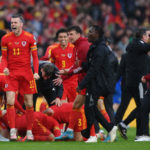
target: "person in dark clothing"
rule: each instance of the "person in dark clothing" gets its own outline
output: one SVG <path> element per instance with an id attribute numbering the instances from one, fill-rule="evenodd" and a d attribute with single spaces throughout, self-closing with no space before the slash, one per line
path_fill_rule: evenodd
<path id="1" fill-rule="evenodd" d="M 142 136 L 141 136 L 136 140 L 135 140 L 136 142 L 145 141 L 150 141 L 149 130 L 149 126 L 146 126 L 149 124 L 149 119 L 146 119 L 149 117 L 150 109 L 150 89 L 149 85 L 150 81 L 150 74 L 147 75 L 142 77 L 141 81 L 144 83 L 147 83 L 147 89 L 144 96 L 144 103 L 142 104 L 141 111 L 141 119 L 142 117 L 141 126 L 141 130 Z M 147 132 L 147 127 L 148 127 L 148 131 Z"/>
<path id="2" fill-rule="evenodd" d="M 149 72 L 149 66 L 148 61 L 149 63 L 149 58 L 147 54 L 150 49 L 150 44 L 148 43 L 149 37 L 150 32 L 149 29 L 140 29 L 136 32 L 136 36 L 134 40 L 130 43 L 128 45 L 126 50 L 127 50 L 126 60 L 125 79 L 126 85 L 128 94 L 132 97 L 134 98 L 136 105 L 136 109 L 129 115 L 131 115 L 129 119 L 131 122 L 131 117 L 133 120 L 136 113 L 136 120 L 137 124 L 136 137 L 137 138 L 142 135 L 140 126 L 141 122 L 141 104 L 143 103 L 143 99 L 145 90 L 144 86 L 141 82 L 141 77 Z M 124 124 L 120 124 L 121 129 L 125 128 L 126 125 Z"/>
<path id="3" fill-rule="evenodd" d="M 121 127 L 120 123 L 122 120 L 125 112 L 127 108 L 132 97 L 128 91 L 127 88 L 125 80 L 126 78 L 126 59 L 127 53 L 126 53 L 122 55 L 121 61 L 118 69 L 117 76 L 116 80 L 118 81 L 121 77 L 121 102 L 119 107 L 116 113 L 115 118 L 115 125 L 118 125 L 118 128 L 121 133 L 121 136 L 126 139 L 127 139 L 126 132 L 127 132 L 126 128 L 122 130 L 120 129 L 120 125 Z"/>
<path id="4" fill-rule="evenodd" d="M 107 112 L 110 118 L 111 122 L 114 122 L 114 117 L 113 102 L 113 95 L 115 90 L 116 80 L 116 79 L 118 67 L 119 62 L 118 64 L 118 60 L 117 58 L 112 50 L 111 46 L 112 40 L 108 38 L 106 38 L 106 45 L 108 46 L 109 52 L 109 59 L 111 71 L 110 69 L 111 72 L 110 72 L 112 76 L 111 75 L 112 81 L 111 79 L 112 83 L 111 82 L 112 86 L 112 92 L 104 98 L 104 104 Z"/>
<path id="5" fill-rule="evenodd" d="M 118 73 L 118 75 L 117 79 L 119 79 L 121 75 L 122 79 L 121 88 L 122 88 L 121 103 L 119 107 L 115 116 L 115 124 L 118 125 L 118 129 L 121 135 L 124 139 L 127 139 L 128 138 L 126 134 L 127 132 L 127 128 L 128 124 L 132 122 L 136 117 L 137 111 L 138 109 L 136 108 L 131 112 L 125 120 L 121 121 L 126 110 L 132 97 L 131 93 L 128 91 L 125 80 L 125 72 L 126 56 L 128 54 L 124 54 L 122 57 Z M 150 64 L 150 58 L 148 55 L 148 64 Z M 149 129 L 148 125 L 147 123 L 147 128 L 144 128 L 147 130 L 147 134 Z M 148 71 L 149 73 L 150 71 L 150 70 Z M 141 109 L 142 111 L 142 108 Z"/>
<path id="6" fill-rule="evenodd" d="M 115 140 L 117 127 L 112 124 L 114 123 L 108 123 L 100 112 L 97 107 L 97 103 L 98 99 L 100 96 L 104 97 L 109 94 L 111 90 L 111 86 L 110 81 L 111 80 L 110 75 L 111 75 L 109 71 L 110 70 L 110 66 L 108 58 L 109 58 L 109 50 L 105 43 L 104 39 L 103 38 L 104 32 L 102 28 L 98 26 L 94 25 L 89 28 L 88 39 L 89 42 L 93 43 L 90 47 L 90 48 L 87 55 L 87 62 L 83 63 L 82 67 L 87 71 L 87 73 L 83 79 L 79 84 L 77 90 L 79 93 L 82 89 L 87 88 L 86 98 L 85 103 L 85 113 L 87 121 L 87 128 L 81 132 L 84 137 L 89 138 L 90 134 L 90 129 L 93 124 L 95 119 L 102 124 L 102 125 L 109 133 L 111 143 Z"/>
<path id="7" fill-rule="evenodd" d="M 44 96 L 44 97 L 46 100 L 49 106 L 54 104 L 58 106 L 62 105 L 60 100 L 62 96 L 63 92 L 63 88 L 62 84 L 58 85 L 55 85 L 53 80 L 59 77 L 57 76 L 58 68 L 53 64 L 47 61 L 40 61 L 39 64 L 39 72 L 40 78 L 41 79 L 37 80 L 37 86 L 38 94 L 34 94 L 34 108 L 35 106 L 37 97 L 40 95 Z"/>

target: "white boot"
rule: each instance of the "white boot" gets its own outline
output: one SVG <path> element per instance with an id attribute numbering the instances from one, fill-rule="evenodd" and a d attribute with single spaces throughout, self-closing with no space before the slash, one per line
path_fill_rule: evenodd
<path id="1" fill-rule="evenodd" d="M 29 141 L 33 141 L 34 139 L 34 137 L 31 130 L 27 130 L 26 137 L 27 135 L 27 140 Z"/>
<path id="2" fill-rule="evenodd" d="M 95 136 L 90 136 L 88 140 L 84 142 L 87 143 L 96 143 L 97 141 L 97 137 Z"/>
<path id="3" fill-rule="evenodd" d="M 116 138 L 117 125 L 116 127 L 115 125 L 109 133 L 110 138 L 110 142 L 113 142 Z"/>
<path id="4" fill-rule="evenodd" d="M 10 131 L 10 140 L 17 140 L 17 130 L 15 128 L 11 128 Z"/>

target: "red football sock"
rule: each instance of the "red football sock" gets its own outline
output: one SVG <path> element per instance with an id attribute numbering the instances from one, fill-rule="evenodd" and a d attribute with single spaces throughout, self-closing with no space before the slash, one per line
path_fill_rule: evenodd
<path id="1" fill-rule="evenodd" d="M 95 128 L 93 124 L 90 130 L 90 136 L 95 136 L 96 135 L 95 130 Z"/>
<path id="2" fill-rule="evenodd" d="M 11 105 L 7 104 L 7 117 L 10 129 L 11 128 L 15 128 L 15 110 L 14 105 Z"/>
<path id="3" fill-rule="evenodd" d="M 47 104 L 46 102 L 42 102 L 40 106 L 40 112 L 44 112 L 42 111 L 46 110 Z"/>
<path id="4" fill-rule="evenodd" d="M 32 107 L 26 107 L 26 114 L 27 126 L 27 130 L 32 130 L 32 128 L 34 120 L 34 108 Z"/>
<path id="5" fill-rule="evenodd" d="M 100 111 L 106 120 L 110 123 L 110 119 L 107 112 L 105 111 L 107 110 L 102 110 Z"/>

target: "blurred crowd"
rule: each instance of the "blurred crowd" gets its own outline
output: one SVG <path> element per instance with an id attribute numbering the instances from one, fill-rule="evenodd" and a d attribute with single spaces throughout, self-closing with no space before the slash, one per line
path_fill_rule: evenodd
<path id="1" fill-rule="evenodd" d="M 133 35 L 136 29 L 142 26 L 148 27 L 150 23 L 150 0 L 144 1 L 146 0 L 6 0 L 0 0 L 0 29 L 9 30 L 10 26 L 10 19 L 12 15 L 16 13 L 20 13 L 24 16 L 25 20 L 25 30 L 34 34 L 37 39 L 38 43 L 38 52 L 39 58 L 43 56 L 47 47 L 52 44 L 55 40 L 55 34 L 57 30 L 63 27 L 68 27 L 72 25 L 79 25 L 82 29 L 85 36 L 86 36 L 87 32 L 89 26 L 93 24 L 102 25 L 106 32 L 105 36 L 111 39 L 112 48 L 116 53 L 119 59 L 122 54 L 126 52 L 126 47 L 129 41 L 132 40 Z"/>

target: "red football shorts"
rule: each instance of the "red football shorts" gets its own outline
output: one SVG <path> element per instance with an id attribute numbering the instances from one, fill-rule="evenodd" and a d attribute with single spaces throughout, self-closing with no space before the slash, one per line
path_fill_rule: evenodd
<path id="1" fill-rule="evenodd" d="M 77 84 L 77 82 L 65 82 L 67 83 L 63 82 L 63 89 L 64 89 L 62 98 L 60 99 L 62 100 L 66 100 L 67 98 L 68 102 L 74 102 L 75 99 L 77 94 L 76 90 Z"/>
<path id="2" fill-rule="evenodd" d="M 6 76 L 6 80 L 5 89 L 3 90 L 8 91 L 15 91 L 13 92 L 20 91 L 18 92 L 22 95 L 27 94 L 33 94 L 37 92 L 36 84 L 33 76 L 32 70 L 28 70 L 28 71 L 19 73 L 15 72 L 11 72 L 10 75 Z"/>
<path id="3" fill-rule="evenodd" d="M 87 125 L 85 124 L 87 124 L 85 115 L 84 110 L 85 109 L 81 109 L 81 113 L 77 120 L 74 128 L 74 132 L 80 132 L 84 129 L 85 129 Z"/>

